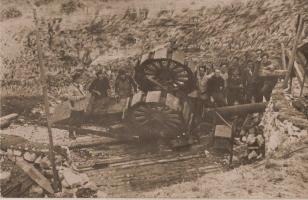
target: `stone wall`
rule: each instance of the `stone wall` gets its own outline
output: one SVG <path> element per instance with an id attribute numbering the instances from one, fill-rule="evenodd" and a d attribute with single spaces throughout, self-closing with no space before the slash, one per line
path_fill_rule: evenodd
<path id="1" fill-rule="evenodd" d="M 266 149 L 267 157 L 279 157 L 280 154 L 277 154 L 278 151 L 283 150 L 284 151 L 288 149 L 304 138 L 308 136 L 308 121 L 303 113 L 299 112 L 292 106 L 290 98 L 284 91 L 282 86 L 282 82 L 279 82 L 274 89 L 272 94 L 272 98 L 267 107 L 265 112 L 261 123 L 264 127 L 264 133 L 266 141 Z"/>

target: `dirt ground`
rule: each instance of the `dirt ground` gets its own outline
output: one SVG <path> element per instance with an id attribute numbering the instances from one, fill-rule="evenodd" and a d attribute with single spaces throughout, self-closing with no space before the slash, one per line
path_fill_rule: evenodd
<path id="1" fill-rule="evenodd" d="M 256 168 L 252 166 L 243 166 L 225 173 L 211 174 L 206 175 L 194 182 L 183 183 L 144 194 L 140 194 L 140 197 L 181 198 L 187 198 L 191 197 L 198 198 L 307 198 L 308 194 L 308 148 L 298 152 L 297 152 L 288 159 L 272 160 L 266 165 L 262 165 Z M 308 141 L 306 137 L 305 143 L 307 147 Z"/>

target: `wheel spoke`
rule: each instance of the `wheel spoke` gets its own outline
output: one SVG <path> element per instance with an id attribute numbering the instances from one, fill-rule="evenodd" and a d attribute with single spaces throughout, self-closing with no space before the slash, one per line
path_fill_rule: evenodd
<path id="1" fill-rule="evenodd" d="M 172 70 L 178 74 L 186 71 L 184 70 L 186 69 L 181 68 L 177 68 Z"/>
<path id="2" fill-rule="evenodd" d="M 185 71 L 181 71 L 183 72 L 178 72 L 180 73 L 176 72 L 176 76 L 179 77 L 188 77 L 188 73 Z"/>

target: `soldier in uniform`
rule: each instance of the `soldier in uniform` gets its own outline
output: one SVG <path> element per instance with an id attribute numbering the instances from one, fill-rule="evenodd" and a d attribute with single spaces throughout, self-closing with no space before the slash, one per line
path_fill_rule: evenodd
<path id="1" fill-rule="evenodd" d="M 108 95 L 107 91 L 110 89 L 109 81 L 105 75 L 104 75 L 102 70 L 99 70 L 96 74 L 96 78 L 91 84 L 89 88 L 90 93 L 96 98 L 94 99 L 99 99 L 105 97 L 109 96 Z"/>
<path id="2" fill-rule="evenodd" d="M 121 98 L 125 97 L 129 97 L 134 94 L 133 93 L 137 91 L 137 85 L 133 79 L 125 70 L 121 69 L 120 71 L 119 69 L 118 75 L 115 81 L 115 92 L 117 96 Z"/>
<path id="3" fill-rule="evenodd" d="M 215 73 L 211 78 L 210 77 L 207 83 L 207 91 L 209 96 L 213 99 L 217 106 L 225 106 L 226 104 L 225 98 L 224 95 L 224 80 L 221 76 L 221 72 L 218 68 L 217 70 L 216 68 Z"/>
<path id="4" fill-rule="evenodd" d="M 273 77 L 266 77 L 263 81 L 263 86 L 261 89 L 261 93 L 267 101 L 269 101 L 271 97 L 272 91 L 274 88 L 278 80 L 277 78 Z M 275 70 L 275 66 L 269 61 L 269 55 L 265 53 L 265 54 L 262 55 L 261 66 L 260 64 L 260 69 L 268 70 L 272 71 Z"/>
<path id="5" fill-rule="evenodd" d="M 263 81 L 258 75 L 261 64 L 263 52 L 263 50 L 259 49 L 257 49 L 256 52 L 256 56 L 254 64 L 254 83 L 255 84 L 254 91 L 255 95 L 254 93 L 255 102 L 262 102 L 263 100 L 263 96 L 261 90 L 263 86 Z"/>
<path id="6" fill-rule="evenodd" d="M 229 74 L 229 77 L 227 81 L 227 99 L 228 105 L 234 105 L 235 102 L 242 103 L 243 103 L 243 80 L 239 71 L 237 70 L 235 70 Z"/>
<path id="7" fill-rule="evenodd" d="M 256 80 L 254 70 L 254 64 L 252 60 L 248 60 L 246 66 L 246 67 L 244 71 L 244 81 L 243 86 L 244 84 L 245 102 L 248 103 L 252 103 L 255 98 L 256 82 Z"/>
<path id="8" fill-rule="evenodd" d="M 85 103 L 86 97 L 86 93 L 81 83 L 81 79 L 82 73 L 80 72 L 76 72 L 72 77 L 72 82 L 73 82 L 68 88 L 66 95 L 64 96 L 64 100 L 69 100 L 71 107 L 71 115 L 69 119 L 69 137 L 73 139 L 77 138 L 76 137 L 76 128 L 80 127 L 82 122 L 84 118 L 84 113 L 87 104 Z"/>

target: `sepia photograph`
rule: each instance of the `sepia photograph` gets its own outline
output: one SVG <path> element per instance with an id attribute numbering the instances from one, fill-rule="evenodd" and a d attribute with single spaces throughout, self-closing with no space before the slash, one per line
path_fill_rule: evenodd
<path id="1" fill-rule="evenodd" d="M 0 198 L 140 198 L 265 199 L 308 199 L 308 0 L 0 0 Z"/>

